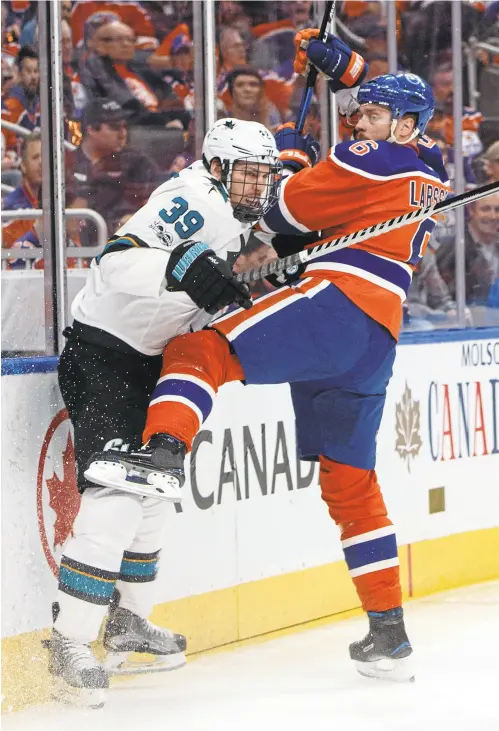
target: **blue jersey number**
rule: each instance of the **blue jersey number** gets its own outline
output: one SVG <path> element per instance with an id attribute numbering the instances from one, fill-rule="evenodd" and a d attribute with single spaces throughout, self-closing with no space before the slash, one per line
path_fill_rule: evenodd
<path id="1" fill-rule="evenodd" d="M 170 210 L 162 209 L 159 213 L 160 218 L 167 224 L 171 224 L 175 223 L 174 227 L 176 232 L 181 239 L 188 239 L 203 227 L 204 223 L 204 219 L 198 211 L 193 210 L 189 210 L 188 202 L 182 197 L 175 197 L 173 200 L 174 205 Z"/>
<path id="2" fill-rule="evenodd" d="M 420 259 L 423 255 L 427 244 L 431 236 L 431 235 L 436 223 L 429 218 L 424 220 L 419 226 L 411 242 L 411 256 L 406 262 L 416 266 Z"/>

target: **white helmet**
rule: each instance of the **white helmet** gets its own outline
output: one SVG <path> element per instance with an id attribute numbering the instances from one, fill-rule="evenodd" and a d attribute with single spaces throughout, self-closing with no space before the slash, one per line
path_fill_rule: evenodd
<path id="1" fill-rule="evenodd" d="M 209 170 L 212 160 L 219 159 L 222 169 L 221 182 L 230 190 L 233 167 L 235 162 L 251 164 L 252 168 L 258 164 L 269 166 L 268 182 L 264 194 L 253 199 L 250 204 L 240 202 L 232 205 L 235 218 L 243 222 L 254 222 L 261 218 L 277 201 L 279 187 L 281 179 L 281 165 L 278 159 L 279 154 L 273 136 L 265 126 L 260 123 L 240 120 L 232 118 L 226 118 L 217 121 L 207 133 L 204 140 L 202 153 L 204 166 Z"/>

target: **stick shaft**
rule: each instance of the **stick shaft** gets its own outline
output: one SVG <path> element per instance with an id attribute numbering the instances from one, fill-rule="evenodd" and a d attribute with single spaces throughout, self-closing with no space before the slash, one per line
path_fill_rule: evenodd
<path id="1" fill-rule="evenodd" d="M 259 268 L 242 273 L 237 276 L 238 281 L 249 282 L 261 280 L 270 274 L 274 274 L 295 266 L 306 263 L 330 253 L 364 241 L 374 237 L 433 216 L 473 202 L 499 191 L 499 182 L 488 184 L 441 202 L 433 206 L 417 209 L 397 217 L 347 235 L 334 239 L 325 239 L 315 246 L 266 264 Z"/>
<path id="2" fill-rule="evenodd" d="M 306 83 L 299 109 L 297 113 L 296 123 L 295 127 L 298 132 L 302 132 L 307 114 L 309 109 L 313 94 L 314 88 L 318 73 L 318 70 L 312 65 L 307 76 Z M 325 40 L 327 35 L 327 28 L 330 21 L 332 10 L 334 12 L 335 0 L 326 2 L 324 13 L 320 29 L 319 36 L 320 40 Z"/>

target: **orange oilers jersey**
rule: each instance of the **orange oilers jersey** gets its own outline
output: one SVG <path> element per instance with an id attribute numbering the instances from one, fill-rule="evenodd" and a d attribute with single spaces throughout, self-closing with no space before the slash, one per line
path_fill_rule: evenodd
<path id="1" fill-rule="evenodd" d="M 329 152 L 327 159 L 284 180 L 278 203 L 260 223 L 262 231 L 294 234 L 320 230 L 323 238 L 334 238 L 351 233 L 444 199 L 450 191 L 447 179 L 441 179 L 436 172 L 422 161 L 415 146 L 394 144 L 383 141 L 342 142 Z M 307 265 L 303 277 L 318 276 L 331 281 L 364 312 L 387 328 L 394 337 L 398 338 L 402 317 L 402 304 L 405 300 L 414 270 L 424 253 L 434 226 L 434 219 L 429 219 L 372 238 L 361 243 L 316 259 Z M 426 146 L 435 146 L 430 140 L 425 141 Z"/>

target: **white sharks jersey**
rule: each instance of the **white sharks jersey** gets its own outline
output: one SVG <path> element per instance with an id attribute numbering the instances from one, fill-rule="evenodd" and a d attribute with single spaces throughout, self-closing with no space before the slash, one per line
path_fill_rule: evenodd
<path id="1" fill-rule="evenodd" d="M 210 175 L 199 160 L 156 189 L 143 207 L 126 222 L 109 241 L 102 254 L 92 261 L 85 286 L 73 301 L 71 311 L 75 321 L 104 330 L 144 355 L 159 355 L 171 337 L 205 326 L 212 318 L 197 307 L 186 293 L 166 291 L 165 275 L 170 253 L 180 244 L 197 241 L 205 243 L 221 258 L 233 264 L 249 235 L 251 225 L 241 223 L 235 218 L 225 187 Z"/>

